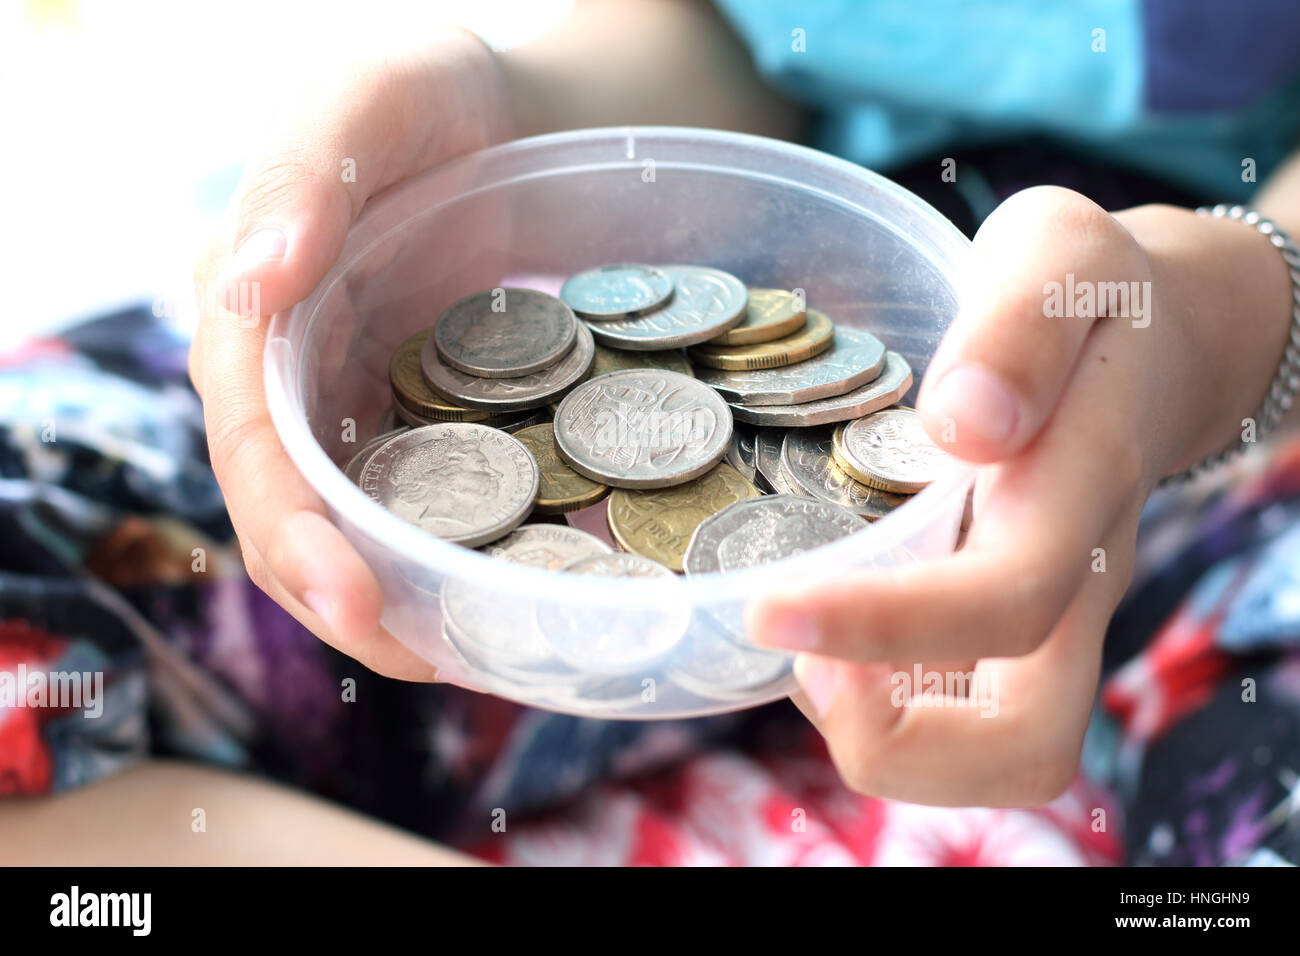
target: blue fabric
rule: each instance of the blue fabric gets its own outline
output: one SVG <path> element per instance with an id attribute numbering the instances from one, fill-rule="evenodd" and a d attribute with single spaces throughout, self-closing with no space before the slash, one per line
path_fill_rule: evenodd
<path id="1" fill-rule="evenodd" d="M 1260 180 L 1286 156 L 1300 129 L 1300 5 L 1292 0 L 1253 0 L 1232 4 L 1169 0 L 1080 0 L 1066 4 L 1027 0 L 836 0 L 796 3 L 786 0 L 716 0 L 750 49 L 762 74 L 822 116 L 815 145 L 868 166 L 887 170 L 915 159 L 1037 134 L 1060 142 L 1089 157 L 1123 163 L 1218 198 L 1245 198 L 1256 186 L 1242 179 L 1242 160 L 1253 159 Z"/>

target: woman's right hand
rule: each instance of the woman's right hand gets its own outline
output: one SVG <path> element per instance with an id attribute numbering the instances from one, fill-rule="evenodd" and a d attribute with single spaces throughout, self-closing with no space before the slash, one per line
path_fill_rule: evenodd
<path id="1" fill-rule="evenodd" d="M 220 227 L 206 246 L 195 271 L 201 322 L 190 352 L 190 376 L 203 401 L 210 456 L 252 580 L 321 639 L 384 675 L 417 680 L 436 679 L 436 669 L 400 644 L 379 625 L 383 599 L 376 578 L 340 531 L 327 519 L 323 505 L 285 453 L 269 417 L 263 387 L 262 358 L 269 317 L 307 297 L 335 262 L 349 228 L 371 195 L 380 190 L 456 156 L 508 138 L 512 129 L 503 84 L 494 56 L 472 33 L 448 28 L 410 52 L 369 57 L 342 71 L 332 64 L 328 83 L 307 87 L 288 101 L 290 108 L 248 166 Z"/>

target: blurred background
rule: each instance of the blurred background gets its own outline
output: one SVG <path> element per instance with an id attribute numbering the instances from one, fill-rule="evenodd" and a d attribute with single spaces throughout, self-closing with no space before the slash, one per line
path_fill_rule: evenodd
<path id="1" fill-rule="evenodd" d="M 567 11 L 569 0 L 365 0 L 276 0 L 0 0 L 0 117 L 4 118 L 0 171 L 9 187 L 3 256 L 8 312 L 0 327 L 0 350 L 37 331 L 53 331 L 96 313 L 150 301 L 155 314 L 185 329 L 197 321 L 190 282 L 198 247 L 235 189 L 245 153 L 266 118 L 267 103 L 306 58 L 318 56 L 333 36 L 355 36 L 356 30 L 409 32 L 437 22 L 454 22 L 474 30 L 494 47 L 505 48 L 535 35 Z"/>

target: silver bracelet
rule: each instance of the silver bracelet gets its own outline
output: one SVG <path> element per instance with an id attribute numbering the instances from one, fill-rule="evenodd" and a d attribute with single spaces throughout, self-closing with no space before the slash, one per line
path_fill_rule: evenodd
<path id="1" fill-rule="evenodd" d="M 1199 207 L 1196 214 L 1238 221 L 1254 228 L 1278 249 L 1288 268 L 1291 280 L 1293 304 L 1289 338 L 1282 359 L 1266 396 L 1255 416 L 1255 440 L 1261 439 L 1274 429 L 1291 407 L 1300 384 L 1300 251 L 1290 237 L 1272 221 L 1242 206 L 1221 204 L 1213 207 Z M 1162 479 L 1161 485 L 1186 482 L 1230 460 L 1244 451 L 1252 443 L 1244 440 L 1181 472 Z"/>

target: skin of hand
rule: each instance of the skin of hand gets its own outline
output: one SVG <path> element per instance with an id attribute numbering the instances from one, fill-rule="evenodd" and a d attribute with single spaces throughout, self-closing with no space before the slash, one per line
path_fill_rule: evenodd
<path id="1" fill-rule="evenodd" d="M 323 640 L 380 673 L 405 679 L 436 680 L 436 670 L 381 628 L 382 595 L 374 575 L 326 515 L 323 505 L 284 452 L 268 415 L 262 384 L 262 356 L 269 316 L 307 296 L 336 260 L 348 230 L 371 194 L 453 157 L 508 138 L 511 131 L 503 81 L 493 56 L 472 33 L 450 29 L 411 51 L 368 56 L 293 95 L 262 151 L 248 165 L 222 225 L 199 258 L 195 281 L 202 319 L 190 353 L 190 376 L 203 401 L 210 456 L 253 581 Z M 247 290 L 257 283 L 260 316 L 245 318 L 235 311 L 253 301 Z M 355 161 L 355 182 L 341 175 L 344 158 Z"/>
<path id="2" fill-rule="evenodd" d="M 220 229 L 208 242 L 195 271 L 201 321 L 190 355 L 190 375 L 203 400 L 211 459 L 253 581 L 323 640 L 383 675 L 415 680 L 437 680 L 436 669 L 397 642 L 380 624 L 382 595 L 373 573 L 325 515 L 324 506 L 286 455 L 270 421 L 263 391 L 262 355 L 269 316 L 305 298 L 334 264 L 350 226 L 372 194 L 459 155 L 509 138 L 571 127 L 658 123 L 711 126 L 774 136 L 794 135 L 800 112 L 761 84 L 741 45 L 708 3 L 683 0 L 601 0 L 577 3 L 563 21 L 535 40 L 495 56 L 471 33 L 449 28 L 406 49 L 391 50 L 391 30 L 362 37 L 354 24 L 319 70 L 308 70 L 301 89 L 283 96 L 284 106 L 247 169 Z M 346 182 L 339 172 L 344 158 L 355 162 L 355 182 Z M 256 282 L 259 317 L 243 317 L 252 301 L 251 284 Z M 369 43 L 378 52 L 357 56 L 354 48 Z M 340 69 L 341 50 L 350 50 L 351 65 Z"/>
<path id="3" fill-rule="evenodd" d="M 1039 186 L 1009 198 L 986 221 L 973 241 L 971 279 L 961 294 L 962 307 L 925 375 L 917 405 L 930 436 L 957 457 L 979 464 L 972 526 L 964 547 L 950 556 L 910 566 L 853 572 L 812 588 L 769 596 L 749 607 L 750 634 L 760 644 L 796 651 L 797 703 L 825 737 L 840 774 L 853 789 L 872 795 L 935 805 L 1026 806 L 1058 796 L 1072 781 L 1097 687 L 1102 643 L 1109 620 L 1131 578 L 1139 511 L 1159 479 L 1241 439 L 1242 419 L 1256 413 L 1284 348 L 1291 306 L 1287 271 L 1275 248 L 1249 227 L 1170 207 L 1143 207 L 1111 215 L 1076 192 Z M 1069 272 L 1076 282 L 1148 282 L 1144 316 L 1048 317 L 1047 283 L 1064 283 Z M 996 693 L 996 706 L 908 706 L 893 691 L 918 662 L 928 671 L 975 671 Z M 1104 549 L 1105 571 L 1096 571 L 1098 549 Z"/>

